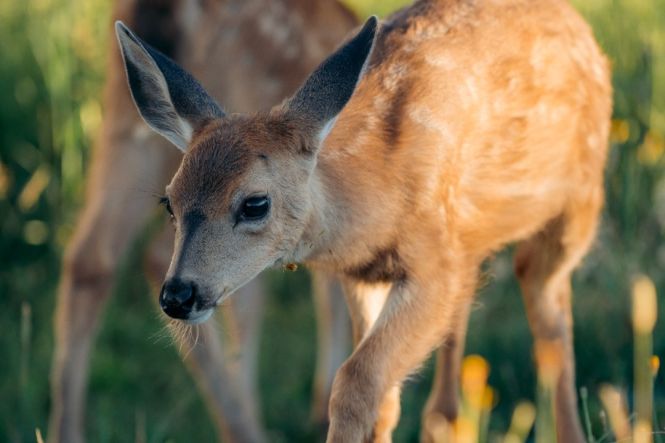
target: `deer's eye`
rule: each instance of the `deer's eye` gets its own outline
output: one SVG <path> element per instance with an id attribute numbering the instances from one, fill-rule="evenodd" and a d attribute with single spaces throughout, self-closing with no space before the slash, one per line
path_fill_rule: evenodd
<path id="1" fill-rule="evenodd" d="M 170 206 L 170 201 L 168 197 L 165 196 L 160 198 L 160 204 L 161 204 L 165 207 L 169 214 L 171 219 L 175 218 L 174 217 L 173 211 L 171 205 Z"/>
<path id="2" fill-rule="evenodd" d="M 268 213 L 270 206 L 270 199 L 266 196 L 257 196 L 255 197 L 250 197 L 243 201 L 238 216 L 238 221 L 256 221 L 264 218 Z"/>

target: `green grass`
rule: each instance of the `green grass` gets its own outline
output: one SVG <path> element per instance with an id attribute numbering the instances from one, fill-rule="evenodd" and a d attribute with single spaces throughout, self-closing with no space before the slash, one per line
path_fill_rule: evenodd
<path id="1" fill-rule="evenodd" d="M 0 441 L 34 441 L 34 428 L 45 430 L 49 406 L 48 379 L 53 343 L 51 316 L 63 247 L 73 228 L 77 208 L 81 206 L 90 142 L 100 119 L 99 93 L 103 75 L 110 1 L 28 0 L 0 2 L 0 40 L 2 44 L 0 75 L 0 279 Z M 613 64 L 615 89 L 615 131 L 607 171 L 607 201 L 598 241 L 574 280 L 575 302 L 575 338 L 578 384 L 589 389 L 589 419 L 596 438 L 603 434 L 597 389 L 603 383 L 632 387 L 632 336 L 629 293 L 632 276 L 639 272 L 650 275 L 662 295 L 665 291 L 665 162 L 663 154 L 665 133 L 665 0 L 577 0 Z M 132 441 L 138 426 L 150 441 L 211 441 L 215 435 L 203 405 L 172 344 L 155 338 L 163 328 L 140 271 L 139 246 L 124 261 L 122 272 L 104 318 L 92 361 L 87 428 L 92 442 Z M 314 434 L 307 421 L 315 352 L 314 321 L 306 273 L 273 272 L 261 348 L 260 382 L 264 416 L 272 441 L 311 441 Z M 489 382 L 498 392 L 498 403 L 492 414 L 491 433 L 506 432 L 514 406 L 522 399 L 535 400 L 535 381 L 528 329 L 516 282 L 511 274 L 510 253 L 502 253 L 486 268 L 490 283 L 482 289 L 472 315 L 467 351 L 484 356 L 492 367 Z M 394 441 L 417 441 L 419 415 L 430 386 L 431 363 L 408 382 L 403 395 L 402 419 Z M 353 1 L 361 13 L 386 12 L 399 2 Z M 655 384 L 655 409 L 665 423 L 665 386 L 660 377 Z M 665 359 L 665 326 L 661 320 L 654 331 L 654 353 Z M 665 303 L 660 303 L 659 318 L 665 318 Z"/>

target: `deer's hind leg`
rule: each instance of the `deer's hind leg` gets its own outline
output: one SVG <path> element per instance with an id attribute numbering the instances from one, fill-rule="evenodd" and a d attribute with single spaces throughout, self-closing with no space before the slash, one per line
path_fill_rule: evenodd
<path id="1" fill-rule="evenodd" d="M 520 244 L 515 256 L 515 269 L 522 291 L 529 323 L 534 339 L 534 353 L 539 372 L 553 378 L 554 405 L 558 443 L 585 442 L 579 419 L 576 394 L 573 337 L 573 325 L 571 299 L 571 274 L 589 248 L 595 235 L 598 217 L 602 202 L 602 191 L 589 198 L 570 203 L 563 213 L 549 222 L 540 232 Z"/>
<path id="2" fill-rule="evenodd" d="M 421 443 L 450 442 L 455 442 L 454 425 L 458 415 L 459 403 L 459 389 L 461 362 L 464 352 L 471 303 L 470 301 L 461 307 L 458 315 L 454 320 L 452 331 L 446 340 L 436 351 L 436 363 L 432 389 L 422 414 Z"/>

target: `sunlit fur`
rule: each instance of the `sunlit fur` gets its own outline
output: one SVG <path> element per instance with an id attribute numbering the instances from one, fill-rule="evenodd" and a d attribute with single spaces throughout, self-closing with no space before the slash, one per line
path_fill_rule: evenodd
<path id="1" fill-rule="evenodd" d="M 188 242 L 180 233 L 169 275 L 183 276 L 207 288 L 211 297 L 233 290 L 264 268 L 284 260 L 297 260 L 344 277 L 358 345 L 336 376 L 330 407 L 329 442 L 389 441 L 398 416 L 400 383 L 425 360 L 431 351 L 464 324 L 477 284 L 480 262 L 506 244 L 519 242 L 515 261 L 539 363 L 545 348 L 562 354 L 555 396 L 558 438 L 562 442 L 583 442 L 576 406 L 570 302 L 570 275 L 593 241 L 603 196 L 602 183 L 611 106 L 611 90 L 607 63 L 586 24 L 568 4 L 559 0 L 423 0 L 387 19 L 378 35 L 367 71 L 321 147 L 307 115 L 295 116 L 279 105 L 268 113 L 228 117 L 196 131 L 181 167 L 168 190 L 174 210 L 184 221 L 188 208 L 199 207 L 206 220 Z M 264 191 L 274 199 L 274 210 L 262 226 L 234 225 L 233 213 L 238 197 Z M 363 294 L 369 286 L 391 284 L 385 304 L 374 323 L 362 317 Z M 232 170 L 214 160 L 216 156 L 247 157 Z M 322 84 L 320 94 L 330 94 L 329 85 Z M 218 189 L 207 184 L 224 182 Z"/>
<path id="2" fill-rule="evenodd" d="M 592 243 L 603 198 L 602 182 L 612 98 L 607 63 L 595 43 L 588 27 L 566 3 L 557 1 L 507 1 L 485 2 L 444 1 L 419 3 L 410 10 L 397 15 L 377 44 L 373 65 L 321 150 L 314 182 L 326 190 L 320 206 L 337 218 L 321 217 L 326 237 L 308 258 L 317 264 L 344 270 L 372 261 L 376 251 L 394 247 L 409 277 L 394 286 L 382 315 L 338 376 L 331 406 L 332 424 L 328 441 L 360 441 L 370 434 L 377 411 L 392 407 L 387 399 L 380 408 L 382 395 L 420 364 L 430 351 L 455 329 L 456 317 L 465 317 L 475 289 L 479 263 L 507 243 L 524 241 L 517 254 L 518 272 L 537 346 L 551 340 L 565 351 L 556 396 L 559 442 L 583 442 L 577 415 L 571 333 L 570 273 Z"/>
<path id="3" fill-rule="evenodd" d="M 320 206 L 338 218 L 321 217 L 327 235 L 309 258 L 317 264 L 344 270 L 372 261 L 375 251 L 395 248 L 409 278 L 395 285 L 382 315 L 338 376 L 331 406 L 332 423 L 328 441 L 360 441 L 369 435 L 379 410 L 382 418 L 392 403 L 381 396 L 418 366 L 434 347 L 455 330 L 456 318 L 465 316 L 475 291 L 479 263 L 507 243 L 524 241 L 517 254 L 518 272 L 537 346 L 551 340 L 565 351 L 556 398 L 559 442 L 583 442 L 578 419 L 574 380 L 570 302 L 570 274 L 592 243 L 603 198 L 602 183 L 612 99 L 607 64 L 595 43 L 588 27 L 566 3 L 557 1 L 498 1 L 494 2 L 434 1 L 420 3 L 395 17 L 377 44 L 373 65 L 321 150 L 314 182 L 327 191 Z M 387 433 L 376 438 L 387 441 L 391 425 Z"/>

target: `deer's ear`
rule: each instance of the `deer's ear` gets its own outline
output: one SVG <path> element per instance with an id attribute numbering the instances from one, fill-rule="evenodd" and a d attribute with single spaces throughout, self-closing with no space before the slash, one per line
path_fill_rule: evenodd
<path id="1" fill-rule="evenodd" d="M 128 29 L 122 22 L 117 21 L 115 25 L 116 33 L 124 62 L 131 94 L 141 116 L 151 128 L 166 138 L 183 151 L 186 150 L 194 131 L 207 121 L 224 116 L 223 111 L 215 101 L 192 76 L 167 57 L 145 43 Z"/>
<path id="2" fill-rule="evenodd" d="M 310 123 L 317 132 L 318 137 L 321 142 L 331 129 L 337 116 L 348 102 L 352 95 L 368 61 L 375 39 L 378 22 L 376 16 L 371 16 L 359 32 L 350 40 L 338 49 L 321 64 L 310 76 L 296 93 L 285 104 L 285 113 L 293 115 Z"/>

